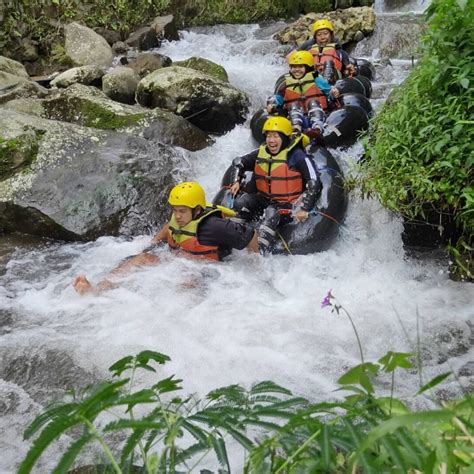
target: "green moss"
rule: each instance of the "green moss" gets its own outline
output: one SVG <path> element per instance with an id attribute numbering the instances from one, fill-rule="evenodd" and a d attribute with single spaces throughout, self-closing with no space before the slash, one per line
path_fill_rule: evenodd
<path id="1" fill-rule="evenodd" d="M 80 114 L 83 125 L 95 128 L 113 130 L 132 125 L 134 125 L 147 115 L 143 113 L 141 113 L 126 115 L 120 115 L 93 102 L 85 101 L 81 105 Z"/>
<path id="2" fill-rule="evenodd" d="M 228 76 L 226 70 L 220 65 L 208 60 L 202 58 L 196 57 L 192 57 L 186 60 L 172 63 L 174 64 L 172 65 L 185 67 L 197 70 L 203 72 L 212 76 L 224 82 L 228 82 Z"/>
<path id="3" fill-rule="evenodd" d="M 12 139 L 8 139 L 0 136 L 0 181 L 5 180 L 15 173 L 30 166 L 37 157 L 39 142 L 44 132 L 35 131 L 31 131 Z"/>

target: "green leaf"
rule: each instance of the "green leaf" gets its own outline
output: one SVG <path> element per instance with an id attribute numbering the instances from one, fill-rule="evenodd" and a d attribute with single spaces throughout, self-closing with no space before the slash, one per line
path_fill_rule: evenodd
<path id="1" fill-rule="evenodd" d="M 81 423 L 81 420 L 75 416 L 71 416 L 67 417 L 63 417 L 55 420 L 45 427 L 38 437 L 33 443 L 26 456 L 18 469 L 17 474 L 29 474 L 35 463 L 50 444 L 56 440 L 66 431 L 76 425 Z"/>
<path id="2" fill-rule="evenodd" d="M 457 3 L 461 9 L 462 10 L 464 10 L 467 4 L 467 0 L 457 0 Z"/>
<path id="3" fill-rule="evenodd" d="M 438 385 L 451 375 L 451 372 L 447 372 L 439 375 L 435 377 L 429 382 L 422 387 L 421 388 L 417 393 L 417 395 L 419 395 L 434 387 Z"/>
<path id="4" fill-rule="evenodd" d="M 198 427 L 195 425 L 186 420 L 183 420 L 182 425 L 183 429 L 184 429 L 190 433 L 200 444 L 208 444 L 208 433 L 203 430 L 202 428 Z"/>
<path id="5" fill-rule="evenodd" d="M 59 462 L 55 468 L 52 474 L 62 474 L 68 472 L 70 468 L 74 462 L 78 454 L 79 454 L 86 444 L 90 442 L 94 437 L 94 435 L 90 433 L 86 433 L 78 440 L 72 443 L 64 454 Z"/>
<path id="6" fill-rule="evenodd" d="M 46 424 L 57 418 L 66 417 L 77 408 L 78 404 L 76 403 L 69 404 L 62 404 L 58 406 L 57 404 L 51 405 L 49 409 L 35 418 L 31 424 L 27 428 L 24 433 L 24 439 L 27 440 L 34 434 L 42 427 Z"/>
<path id="7" fill-rule="evenodd" d="M 403 427 L 409 427 L 417 423 L 428 423 L 437 424 L 445 421 L 449 421 L 453 418 L 454 414 L 451 410 L 433 410 L 432 411 L 411 413 L 406 415 L 401 415 L 390 419 L 380 424 L 369 433 L 360 447 L 360 452 L 362 452 L 374 444 L 379 439 L 389 433 L 391 433 L 397 429 Z"/>
<path id="8" fill-rule="evenodd" d="M 182 381 L 182 379 L 173 379 L 174 375 L 171 375 L 171 376 L 165 379 L 160 380 L 157 384 L 153 385 L 153 387 L 152 388 L 160 393 L 165 393 L 180 390 L 183 388 L 179 385 Z"/>
<path id="9" fill-rule="evenodd" d="M 162 365 L 171 360 L 170 357 L 164 354 L 157 352 L 149 350 L 145 350 L 145 351 L 140 352 L 136 357 L 137 362 L 141 364 L 146 364 L 151 360 L 152 360 L 161 365 Z"/>
<path id="10" fill-rule="evenodd" d="M 465 89 L 469 89 L 469 86 L 470 82 L 468 78 L 464 78 L 460 80 L 460 82 L 461 86 Z"/>
<path id="11" fill-rule="evenodd" d="M 321 452 L 321 461 L 323 469 L 330 471 L 331 466 L 331 452 L 332 452 L 331 448 L 330 439 L 330 429 L 327 424 L 323 424 L 321 430 L 320 438 Z"/>
<path id="12" fill-rule="evenodd" d="M 220 437 L 217 438 L 213 436 L 211 436 L 210 440 L 213 448 L 216 454 L 218 460 L 220 464 L 228 470 L 228 472 L 231 472 L 225 444 L 224 440 Z"/>
<path id="13" fill-rule="evenodd" d="M 413 363 L 407 359 L 414 355 L 410 353 L 396 352 L 389 351 L 381 358 L 377 361 L 382 365 L 385 372 L 393 372 L 397 367 L 404 368 L 413 368 Z"/>
<path id="14" fill-rule="evenodd" d="M 288 395 L 293 395 L 291 391 L 271 381 L 263 381 L 251 387 L 250 394 L 269 393 L 280 393 Z"/>
<path id="15" fill-rule="evenodd" d="M 379 369 L 378 365 L 371 363 L 363 363 L 365 364 L 360 364 L 352 368 L 339 378 L 338 381 L 339 384 L 344 385 L 358 384 L 365 388 L 368 393 L 373 393 L 374 390 L 369 378 L 368 374 L 377 374 Z"/>
<path id="16" fill-rule="evenodd" d="M 117 361 L 111 366 L 107 369 L 111 372 L 113 372 L 115 376 L 119 376 L 126 370 L 130 370 L 133 366 L 133 360 L 134 360 L 133 356 L 127 356 Z"/>

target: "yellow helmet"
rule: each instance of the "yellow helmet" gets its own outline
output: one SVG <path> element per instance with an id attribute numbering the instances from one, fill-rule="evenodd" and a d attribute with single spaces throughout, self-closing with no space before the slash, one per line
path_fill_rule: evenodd
<path id="1" fill-rule="evenodd" d="M 331 31 L 332 32 L 334 32 L 334 28 L 332 22 L 326 19 L 322 19 L 315 22 L 312 27 L 313 34 L 322 29 L 327 29 Z"/>
<path id="2" fill-rule="evenodd" d="M 312 68 L 314 66 L 314 62 L 313 55 L 308 51 L 295 51 L 295 52 L 291 54 L 288 60 L 289 65 L 306 65 Z"/>
<path id="3" fill-rule="evenodd" d="M 206 204 L 205 192 L 199 183 L 195 182 L 185 182 L 177 185 L 171 190 L 168 201 L 171 206 L 185 206 L 193 209 L 198 206 L 205 208 Z"/>
<path id="4" fill-rule="evenodd" d="M 280 132 L 287 136 L 291 136 L 292 132 L 292 126 L 290 121 L 284 117 L 276 116 L 274 117 L 269 117 L 265 122 L 263 126 L 263 132 L 273 131 Z"/>

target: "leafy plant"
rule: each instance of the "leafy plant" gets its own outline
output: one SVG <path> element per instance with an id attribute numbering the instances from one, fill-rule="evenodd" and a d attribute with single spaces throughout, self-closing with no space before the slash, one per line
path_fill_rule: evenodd
<path id="1" fill-rule="evenodd" d="M 467 278 L 473 278 L 471 259 L 459 258 L 466 255 L 465 250 L 473 247 L 474 224 L 473 149 L 474 130 L 472 116 L 474 104 L 474 26 L 474 10 L 468 7 L 466 0 L 434 0 L 427 11 L 428 30 L 423 40 L 423 57 L 406 82 L 396 89 L 373 122 L 370 140 L 366 142 L 366 156 L 370 158 L 363 165 L 362 188 L 365 194 L 376 193 L 386 207 L 401 213 L 406 219 L 428 221 L 440 226 L 440 230 L 454 220 L 457 229 L 451 236 L 451 251 L 458 264 L 458 270 Z"/>

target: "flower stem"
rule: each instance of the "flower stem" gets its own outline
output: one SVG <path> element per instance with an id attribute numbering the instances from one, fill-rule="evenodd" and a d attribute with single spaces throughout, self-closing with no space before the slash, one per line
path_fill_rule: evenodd
<path id="1" fill-rule="evenodd" d="M 348 318 L 351 324 L 355 334 L 357 341 L 359 349 L 362 364 L 364 364 L 364 358 L 362 346 L 360 338 L 358 332 L 354 323 L 350 315 L 344 307 L 340 306 L 340 307 L 344 312 Z"/>

